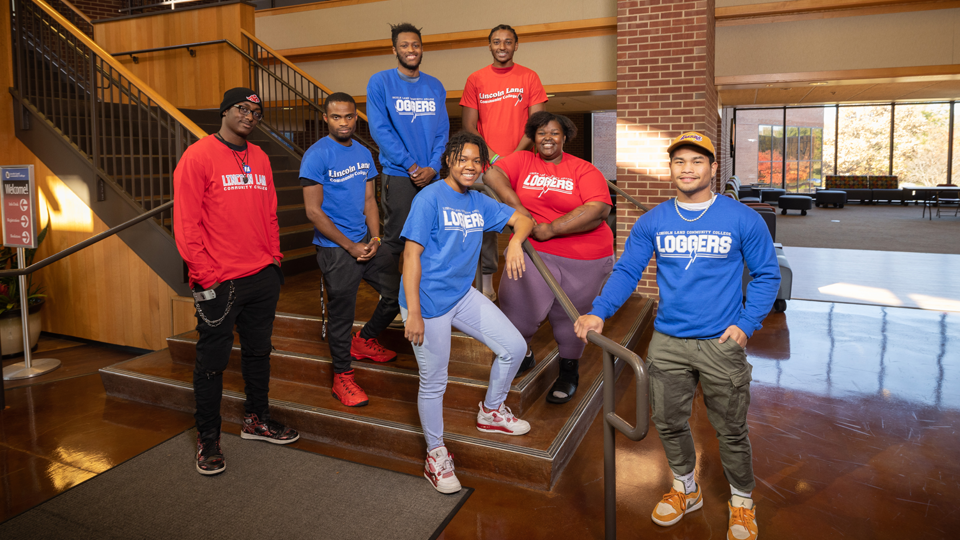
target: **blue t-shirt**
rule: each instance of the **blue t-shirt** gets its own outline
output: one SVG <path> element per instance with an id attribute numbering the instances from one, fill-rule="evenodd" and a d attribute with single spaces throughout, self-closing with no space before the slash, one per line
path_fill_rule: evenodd
<path id="1" fill-rule="evenodd" d="M 439 175 L 442 165 L 442 155 L 449 136 L 449 121 L 446 108 L 446 92 L 439 80 L 422 72 L 416 82 L 402 79 L 396 67 L 375 74 L 370 78 L 367 88 L 367 112 L 371 134 L 380 149 L 379 158 L 384 174 L 405 177 L 415 162 L 420 168 L 432 167 Z"/>
<path id="2" fill-rule="evenodd" d="M 302 187 L 320 183 L 323 187 L 323 200 L 321 209 L 347 238 L 354 242 L 360 242 L 368 232 L 364 215 L 366 182 L 373 180 L 378 175 L 371 153 L 363 146 L 355 141 L 347 148 L 327 136 L 314 143 L 305 153 L 301 164 L 300 175 Z M 323 247 L 338 247 L 338 245 L 324 236 L 320 231 L 315 228 L 313 244 Z"/>
<path id="3" fill-rule="evenodd" d="M 421 314 L 423 318 L 433 318 L 445 314 L 468 292 L 475 277 L 483 231 L 502 231 L 514 213 L 513 209 L 473 190 L 461 195 L 442 180 L 425 187 L 414 199 L 408 217 L 400 236 L 422 245 L 420 294 Z M 399 302 L 402 307 L 408 308 L 402 281 Z"/>
<path id="4" fill-rule="evenodd" d="M 652 255 L 656 254 L 657 270 L 656 275 L 660 296 L 654 328 L 661 333 L 678 338 L 710 339 L 720 337 L 729 326 L 736 325 L 749 337 L 758 329 L 775 301 L 781 278 L 773 242 L 766 224 L 755 210 L 726 197 L 717 196 L 711 207 L 698 218 L 702 212 L 677 209 L 672 198 L 642 215 L 634 225 L 623 251 L 600 295 L 594 300 L 591 314 L 605 319 L 613 315 L 633 292 Z M 747 288 L 747 302 L 743 305 L 742 282 L 744 262 L 753 278 Z"/>

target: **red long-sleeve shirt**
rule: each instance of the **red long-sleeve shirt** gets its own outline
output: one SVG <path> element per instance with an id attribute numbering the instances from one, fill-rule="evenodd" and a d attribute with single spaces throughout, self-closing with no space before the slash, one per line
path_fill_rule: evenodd
<path id="1" fill-rule="evenodd" d="M 188 267 L 191 286 L 198 283 L 205 289 L 216 283 L 252 275 L 281 258 L 277 213 L 277 197 L 268 156 L 256 145 L 248 143 L 247 163 L 250 168 L 249 181 L 244 183 L 240 158 L 245 152 L 236 153 L 212 135 L 203 138 L 185 151 L 174 173 L 174 231 L 177 247 Z"/>

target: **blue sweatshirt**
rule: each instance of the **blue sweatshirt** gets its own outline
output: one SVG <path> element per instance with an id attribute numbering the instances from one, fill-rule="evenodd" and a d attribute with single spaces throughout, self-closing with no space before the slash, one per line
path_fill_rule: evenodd
<path id="1" fill-rule="evenodd" d="M 371 133 L 380 148 L 379 160 L 385 174 L 396 176 L 408 176 L 408 171 L 415 163 L 421 168 L 431 167 L 439 174 L 442 154 L 449 137 L 449 122 L 446 109 L 446 92 L 439 80 L 421 72 L 417 82 L 410 82 L 402 79 L 395 68 L 374 74 L 367 85 L 367 112 Z"/>
<path id="2" fill-rule="evenodd" d="M 749 338 L 758 329 L 774 303 L 780 285 L 780 273 L 772 239 L 765 223 L 756 211 L 727 197 L 719 196 L 701 218 L 690 223 L 680 218 L 673 198 L 639 217 L 628 238 L 623 253 L 601 293 L 595 300 L 590 314 L 606 319 L 614 314 L 633 292 L 653 253 L 656 257 L 660 301 L 654 327 L 660 333 L 679 338 L 713 339 L 721 336 L 728 326 L 737 325 Z M 742 282 L 745 261 L 754 280 L 747 286 L 747 304 L 742 304 Z M 678 209 L 686 219 L 695 219 L 701 212 Z"/>

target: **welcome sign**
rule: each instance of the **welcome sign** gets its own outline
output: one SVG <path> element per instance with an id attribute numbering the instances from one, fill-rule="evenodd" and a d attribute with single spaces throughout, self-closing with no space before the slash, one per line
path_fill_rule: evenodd
<path id="1" fill-rule="evenodd" d="M 7 247 L 32 249 L 37 247 L 36 242 L 36 218 L 34 169 L 33 164 L 20 166 L 0 166 L 0 214 L 3 224 L 3 245 Z"/>

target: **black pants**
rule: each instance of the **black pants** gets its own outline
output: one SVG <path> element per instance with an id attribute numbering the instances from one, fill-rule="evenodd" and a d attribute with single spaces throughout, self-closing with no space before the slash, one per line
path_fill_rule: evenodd
<path id="1" fill-rule="evenodd" d="M 408 216 L 413 199 L 422 188 L 417 187 L 409 177 L 403 176 L 393 176 L 383 173 L 382 178 L 381 206 L 384 214 L 383 241 L 380 251 L 384 250 L 399 262 L 399 254 L 403 251 L 405 242 L 399 237 Z"/>
<path id="2" fill-rule="evenodd" d="M 213 322 L 225 317 L 217 326 L 209 326 L 197 313 L 199 338 L 196 348 L 197 353 L 193 379 L 196 404 L 195 418 L 198 431 L 202 434 L 221 427 L 220 405 L 223 389 L 223 372 L 228 366 L 234 339 L 234 324 L 240 337 L 242 374 L 245 382 L 245 411 L 262 417 L 268 409 L 271 339 L 273 326 L 280 289 L 283 279 L 280 267 L 271 264 L 256 274 L 232 281 L 235 293 L 229 312 L 224 316 L 230 297 L 230 282 L 223 283 L 216 290 L 217 298 L 199 303 L 199 307 L 207 319 Z"/>
<path id="3" fill-rule="evenodd" d="M 381 247 L 371 261 L 359 262 L 341 247 L 322 247 L 318 249 L 317 260 L 326 283 L 328 302 L 328 338 L 335 374 L 350 371 L 352 358 L 350 354 L 351 332 L 355 317 L 356 299 L 361 280 L 367 281 L 381 296 L 372 316 L 360 332 L 360 337 L 367 339 L 375 338 L 386 328 L 399 312 L 398 296 L 400 278 L 395 258 Z"/>

